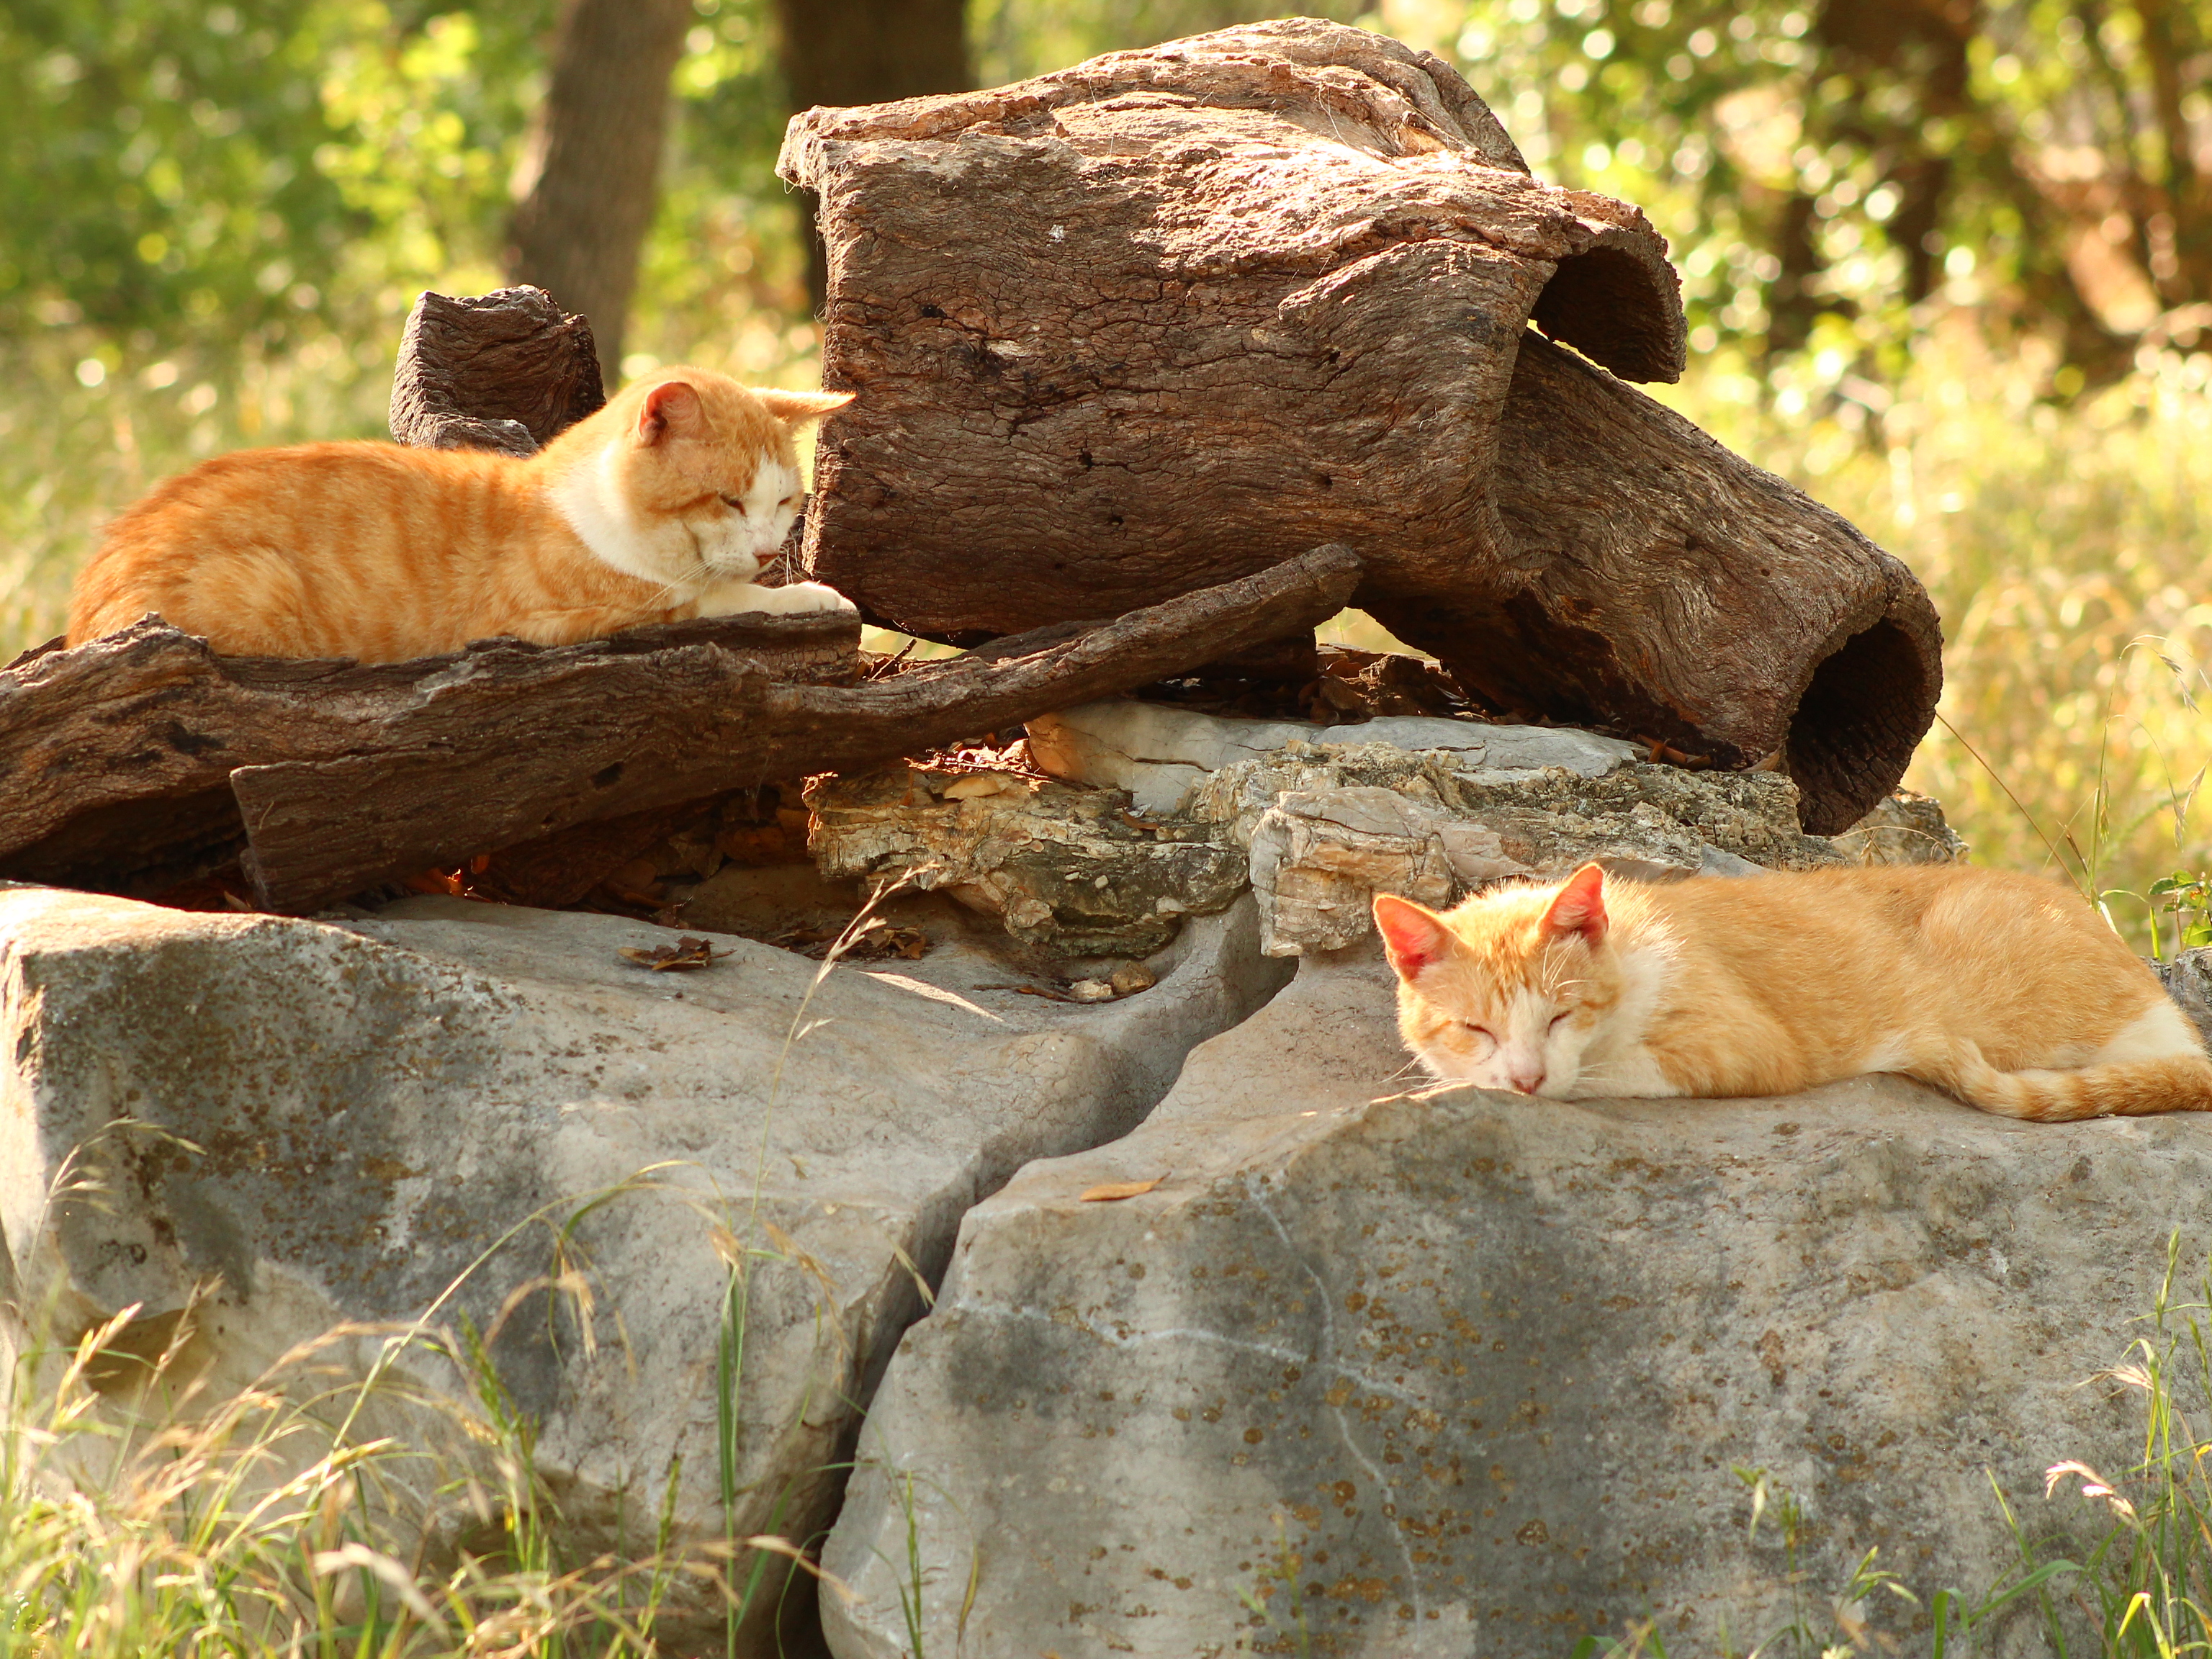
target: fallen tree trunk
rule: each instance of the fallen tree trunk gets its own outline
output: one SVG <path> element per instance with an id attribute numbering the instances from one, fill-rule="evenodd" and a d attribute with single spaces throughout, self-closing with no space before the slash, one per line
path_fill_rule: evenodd
<path id="1" fill-rule="evenodd" d="M 650 688 L 665 666 L 709 653 L 745 661 L 777 680 L 837 683 L 856 677 L 858 627 L 849 617 L 748 616 L 649 626 L 604 640 L 551 648 L 499 638 L 447 656 L 387 665 L 216 656 L 203 641 L 155 618 L 70 650 L 54 641 L 0 672 L 0 876 L 142 896 L 209 872 L 238 855 L 246 840 L 229 779 L 238 767 L 323 759 L 374 748 L 396 730 L 488 751 L 511 741 L 495 724 L 474 730 L 437 720 L 445 711 L 483 704 L 487 694 L 526 700 L 541 688 Z"/>
<path id="2" fill-rule="evenodd" d="M 1133 687 L 1312 624 L 1338 610 L 1359 580 L 1358 561 L 1344 548 L 1322 547 L 1257 574 L 1094 626 L 1061 625 L 864 685 L 828 684 L 849 672 L 855 623 L 836 617 L 725 618 L 645 629 L 584 645 L 548 648 L 492 640 L 447 658 L 377 666 L 216 658 L 201 641 L 154 621 L 75 649 L 40 654 L 0 674 L 0 876 L 144 894 L 239 858 L 265 908 L 303 913 L 373 884 L 594 822 L 803 774 L 872 764 Z"/>
<path id="3" fill-rule="evenodd" d="M 1684 319 L 1664 241 L 1632 206 L 1539 182 L 1473 90 L 1442 61 L 1356 28 L 1291 18 L 1115 55 L 998 90 L 805 113 L 791 123 L 780 170 L 818 195 L 830 264 L 823 381 L 858 398 L 824 424 L 805 560 L 875 621 L 963 643 L 1240 577 L 1327 538 L 1353 547 L 1367 570 L 1355 600 L 1499 708 L 1613 728 L 1739 768 L 1782 752 L 1800 775 L 1808 829 L 1841 829 L 1887 793 L 1932 716 L 1941 671 L 1935 612 L 1911 574 L 1839 520 L 1605 374 L 1584 369 L 1528 325 L 1628 380 L 1674 380 L 1683 368 Z"/>

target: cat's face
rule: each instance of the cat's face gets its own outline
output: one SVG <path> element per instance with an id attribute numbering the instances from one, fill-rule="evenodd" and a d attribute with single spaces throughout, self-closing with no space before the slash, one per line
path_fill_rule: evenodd
<path id="1" fill-rule="evenodd" d="M 1621 994 L 1621 967 L 1608 939 L 1601 869 L 1591 864 L 1558 886 L 1504 888 L 1474 896 L 1443 915 L 1403 898 L 1377 896 L 1375 918 L 1400 981 L 1400 1025 L 1407 1045 L 1438 1080 L 1553 1097 L 1569 1097 L 1583 1075 L 1585 1054 Z"/>
<path id="2" fill-rule="evenodd" d="M 793 440 L 803 425 L 850 401 L 850 395 L 749 389 L 709 370 L 669 369 L 623 393 L 592 420 L 604 427 L 597 453 L 566 476 L 556 491 L 565 514 L 595 553 L 617 568 L 667 588 L 679 599 L 720 582 L 750 580 L 781 546 L 804 495 Z"/>

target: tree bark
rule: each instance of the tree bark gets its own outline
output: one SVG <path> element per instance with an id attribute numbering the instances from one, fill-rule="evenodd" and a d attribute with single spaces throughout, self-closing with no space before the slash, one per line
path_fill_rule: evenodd
<path id="1" fill-rule="evenodd" d="M 35 655 L 0 674 L 0 876 L 133 893 L 157 890 L 239 855 L 265 908 L 300 913 L 370 885 L 592 823 L 811 773 L 875 763 L 1137 686 L 1319 622 L 1339 609 L 1358 580 L 1358 561 L 1344 548 L 1323 547 L 1252 577 L 1103 623 L 1056 627 L 864 685 L 820 684 L 850 672 L 858 626 L 842 617 L 725 618 L 648 628 L 585 645 L 546 648 L 498 639 L 447 658 L 386 665 L 226 659 L 155 618 L 83 647 Z"/>
<path id="2" fill-rule="evenodd" d="M 513 741 L 494 725 L 471 735 L 450 723 L 450 710 L 480 701 L 489 686 L 524 700 L 538 686 L 648 684 L 662 662 L 709 650 L 786 683 L 851 681 L 857 674 L 858 629 L 848 617 L 746 616 L 648 626 L 582 645 L 546 648 L 509 639 L 484 641 L 459 653 L 397 664 L 217 657 L 204 642 L 155 618 L 72 649 L 57 641 L 0 670 L 0 875 L 142 896 L 209 872 L 237 855 L 245 838 L 228 780 L 237 767 L 325 758 L 375 748 L 397 719 L 441 742 L 489 750 Z"/>
<path id="3" fill-rule="evenodd" d="M 817 106 L 843 106 L 888 102 L 915 96 L 964 90 L 974 84 L 964 31 L 964 0 L 775 0 L 780 37 L 780 59 L 791 111 L 795 114 Z M 810 303 L 818 314 L 826 290 L 826 258 L 816 224 L 814 193 L 803 191 Z"/>
<path id="4" fill-rule="evenodd" d="M 670 100 L 669 82 L 695 12 L 689 0 L 566 0 L 556 33 L 550 85 L 536 134 L 527 187 L 513 216 L 507 267 L 510 282 L 545 289 L 558 304 L 592 320 L 604 376 L 617 380 L 641 246 L 654 215 Z"/>

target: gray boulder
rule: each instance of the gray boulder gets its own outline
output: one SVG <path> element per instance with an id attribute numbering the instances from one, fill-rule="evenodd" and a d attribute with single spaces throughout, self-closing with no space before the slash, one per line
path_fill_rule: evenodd
<path id="1" fill-rule="evenodd" d="M 2045 1468 L 2068 1456 L 2118 1469 L 2140 1453 L 2139 1407 L 2085 1380 L 2141 1335 L 2175 1227 L 2201 1250 L 2212 1122 L 2198 1115 L 2039 1127 L 1982 1115 L 1897 1078 L 1864 1078 L 1785 1100 L 1556 1103 L 1468 1091 L 1400 1096 L 1388 974 L 1371 957 L 1309 955 L 1291 989 L 1192 1056 L 1174 1091 L 1141 1128 L 1112 1146 L 1032 1165 L 969 1215 L 935 1312 L 908 1333 L 872 1410 L 850 1494 L 824 1557 L 854 1594 L 824 1608 L 839 1659 L 887 1659 L 907 1650 L 899 1595 L 920 1594 L 924 1650 L 974 1656 L 1279 1653 L 1565 1656 L 1580 1637 L 1656 1617 L 1673 1651 L 1742 1650 L 1773 1630 L 1795 1592 L 1821 1610 L 1869 1549 L 1917 1591 L 1984 1589 L 2017 1559 L 1991 1477 L 2038 1535 L 2083 1510 L 2042 1498 Z M 1802 1590 L 1792 1592 L 1772 1526 L 1750 1547 L 1741 1468 L 1762 1468 L 1805 1504 Z M 1915 1610 L 1889 1601 L 1864 1607 L 1875 1628 L 1901 1635 Z"/>
<path id="2" fill-rule="evenodd" d="M 193 1348 L 221 1398 L 338 1322 L 410 1322 L 435 1305 L 431 1330 L 479 1329 L 518 1411 L 538 1419 L 537 1455 L 576 1554 L 644 1547 L 674 1459 L 676 1542 L 769 1531 L 802 1540 L 830 1521 L 862 1401 L 950 1250 L 959 1215 L 1024 1164 L 1124 1134 L 1164 1092 L 1190 1046 L 1245 1018 L 1281 983 L 1285 969 L 1260 957 L 1250 902 L 1193 924 L 1152 963 L 1154 988 L 1095 1008 L 1016 994 L 1003 955 L 969 939 L 944 900 L 905 900 L 895 915 L 936 940 L 923 960 L 846 964 L 815 986 L 819 963 L 742 939 L 712 935 L 714 965 L 696 972 L 648 972 L 618 954 L 675 939 L 642 922 L 423 898 L 354 923 L 185 914 L 111 897 L 21 888 L 0 892 L 8 1111 L 0 1120 L 0 1338 L 11 1349 L 42 1332 L 68 1340 L 133 1304 L 160 1330 L 201 1292 Z M 737 1512 L 725 1517 L 718 1494 L 716 1364 L 734 1248 L 751 1251 L 738 1414 Z M 465 1382 L 421 1347 L 392 1376 L 458 1400 Z M 387 1425 L 411 1438 L 431 1430 L 403 1412 Z"/>
<path id="3" fill-rule="evenodd" d="M 1066 780 L 1127 790 L 1139 811 L 1173 813 L 1206 775 L 1224 767 L 1265 757 L 1298 741 L 1321 748 L 1381 744 L 1411 751 L 1447 751 L 1459 769 L 1488 775 L 1496 782 L 1558 766 L 1585 777 L 1596 776 L 1642 754 L 1637 745 L 1573 728 L 1518 726 L 1417 716 L 1388 716 L 1359 723 L 1327 726 L 1304 720 L 1272 720 L 1216 715 L 1172 705 L 1123 698 L 1099 701 L 1033 720 L 1026 725 L 1030 752 L 1042 770 Z"/>

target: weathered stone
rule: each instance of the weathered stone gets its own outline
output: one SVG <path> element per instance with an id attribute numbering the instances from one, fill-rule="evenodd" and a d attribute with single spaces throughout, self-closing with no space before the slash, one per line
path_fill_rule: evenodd
<path id="1" fill-rule="evenodd" d="M 458 1285 L 434 1322 L 499 1331 L 490 1352 L 518 1410 L 537 1421 L 536 1455 L 578 1560 L 605 1547 L 642 1548 L 675 1457 L 675 1544 L 723 1535 L 716 1453 L 716 1353 L 730 1275 L 712 1237 L 718 1225 L 755 1255 L 745 1304 L 733 1532 L 805 1538 L 830 1522 L 862 1400 L 950 1250 L 958 1215 L 1025 1161 L 1125 1133 L 1164 1091 L 1189 1046 L 1244 1018 L 1282 982 L 1283 969 L 1259 957 L 1250 902 L 1194 923 L 1151 964 L 1155 988 L 1089 1009 L 1015 994 L 1001 957 L 941 898 L 899 900 L 892 913 L 934 940 L 923 961 L 842 967 L 817 985 L 819 963 L 745 939 L 712 934 L 714 963 L 687 975 L 643 972 L 617 953 L 675 936 L 628 920 L 422 898 L 354 924 L 191 914 L 52 889 L 0 891 L 0 1033 L 13 1060 L 0 1085 L 0 1285 L 7 1285 L 0 1348 L 16 1348 L 28 1310 L 69 1337 L 136 1303 L 157 1319 L 213 1286 L 198 1316 L 216 1399 L 252 1380 L 279 1353 L 343 1321 L 411 1320 Z M 501 1318 L 507 1295 L 565 1264 L 590 1281 L 595 1352 L 571 1297 L 533 1293 Z M 422 1352 L 399 1374 L 459 1400 L 459 1380 Z M 101 1189 L 54 1192 L 65 1167 Z"/>
<path id="2" fill-rule="evenodd" d="M 855 778 L 824 780 L 806 793 L 817 820 L 808 844 L 823 876 L 833 878 L 906 877 L 921 890 L 944 891 L 977 911 L 1002 917 L 1009 934 L 1025 942 L 1051 944 L 1071 955 L 1144 955 L 1161 947 L 1188 915 L 1215 913 L 1231 902 L 1247 884 L 1245 854 L 1208 827 L 1158 826 L 1133 817 L 1119 792 L 1079 789 L 997 772 L 954 773 L 901 765 Z"/>
<path id="3" fill-rule="evenodd" d="M 2200 1259 L 2212 1120 L 2195 1115 L 2045 1127 L 1982 1115 L 1896 1078 L 1863 1078 L 1784 1100 L 1557 1103 L 1467 1090 L 1381 1099 L 1399 1065 L 1386 968 L 1357 957 L 1307 958 L 1294 985 L 1250 1021 L 1196 1051 L 1169 1098 L 1133 1135 L 1088 1153 L 1033 1164 L 969 1216 L 935 1311 L 908 1333 L 878 1395 L 826 1562 L 858 1595 L 824 1611 L 838 1659 L 904 1654 L 911 1517 L 923 1650 L 973 1656 L 1209 1656 L 1267 1651 L 1385 1656 L 1565 1655 L 1578 1638 L 1655 1617 L 1671 1651 L 1742 1650 L 1782 1623 L 1795 1596 L 1820 1609 L 1869 1549 L 1923 1597 L 1953 1585 L 1976 1597 L 2019 1559 L 1990 1477 L 2038 1537 L 2094 1518 L 2041 1495 L 2044 1468 L 2069 1456 L 2116 1472 L 2141 1454 L 2138 1407 L 2081 1382 L 2142 1336 L 2172 1227 Z M 1793 1587 L 1771 1524 L 1747 1547 L 1742 1468 L 1764 1468 L 1805 1504 L 1802 1583 Z M 1862 1610 L 1877 1630 L 1901 1636 L 1916 1610 L 1878 1597 Z M 1121 1203 L 1079 1201 L 1103 1182 L 1159 1182 Z"/>
<path id="4" fill-rule="evenodd" d="M 1912 791 L 1899 788 L 1849 830 L 1833 837 L 1836 845 L 1850 860 L 1863 865 L 1906 865 L 1966 862 L 1969 847 L 1948 825 L 1939 801 Z"/>
<path id="5" fill-rule="evenodd" d="M 1741 873 L 1741 864 L 1796 868 L 1844 861 L 1829 843 L 1798 830 L 1795 791 L 1780 774 L 1697 772 L 1631 760 L 1589 777 L 1561 767 L 1528 772 L 1462 766 L 1450 753 L 1413 754 L 1380 744 L 1325 749 L 1295 741 L 1274 754 L 1222 767 L 1192 789 L 1189 816 L 1224 825 L 1249 852 L 1268 954 L 1342 949 L 1371 935 L 1370 897 L 1387 890 L 1437 906 L 1499 878 L 1562 874 L 1589 859 L 1604 859 L 1643 878 L 1698 873 Z"/>
<path id="6" fill-rule="evenodd" d="M 1394 716 L 1330 727 L 1304 720 L 1266 720 L 1214 715 L 1176 705 L 1111 698 L 1032 720 L 1027 726 L 1030 752 L 1041 769 L 1066 780 L 1128 790 L 1139 811 L 1174 812 L 1206 775 L 1237 762 L 1259 758 L 1299 740 L 1321 748 L 1382 744 L 1410 751 L 1449 750 L 1457 766 L 1496 782 L 1558 766 L 1585 777 L 1597 775 L 1644 753 L 1634 744 L 1574 728 L 1503 725 L 1418 716 Z"/>
<path id="7" fill-rule="evenodd" d="M 2209 1044 L 2212 1044 L 2212 949 L 2197 948 L 2184 951 L 2171 961 L 2151 961 L 2149 964 L 2172 1000 L 2188 1015 Z"/>

